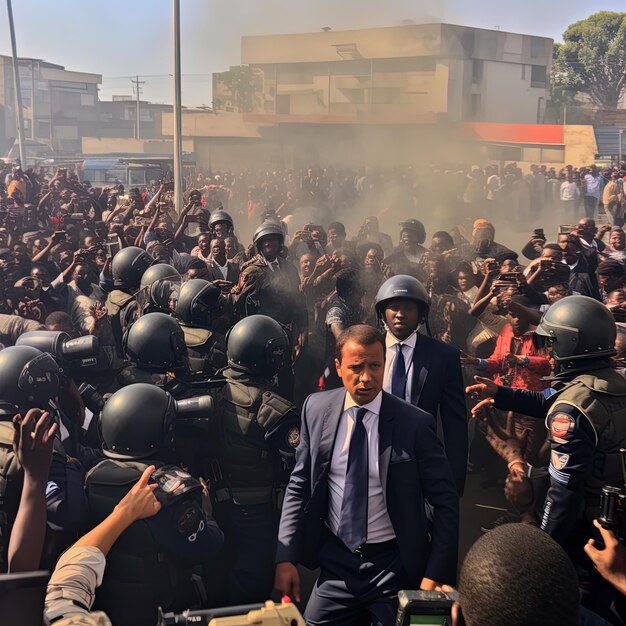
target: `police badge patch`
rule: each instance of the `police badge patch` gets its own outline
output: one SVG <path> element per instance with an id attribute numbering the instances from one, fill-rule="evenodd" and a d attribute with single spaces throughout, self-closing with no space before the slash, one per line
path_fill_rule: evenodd
<path id="1" fill-rule="evenodd" d="M 553 441 L 560 443 L 565 443 L 570 440 L 576 428 L 576 420 L 570 414 L 560 412 L 553 415 L 549 418 L 550 431 Z"/>
<path id="2" fill-rule="evenodd" d="M 286 437 L 286 440 L 289 445 L 296 449 L 300 442 L 300 438 L 299 427 L 295 426 L 289 430 Z"/>

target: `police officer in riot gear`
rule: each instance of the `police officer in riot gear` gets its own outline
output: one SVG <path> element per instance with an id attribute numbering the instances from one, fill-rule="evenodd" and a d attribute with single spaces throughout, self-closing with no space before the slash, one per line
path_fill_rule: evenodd
<path id="1" fill-rule="evenodd" d="M 139 316 L 152 312 L 161 312 L 170 313 L 177 299 L 181 281 L 181 277 L 179 273 L 172 265 L 165 263 L 157 263 L 148 268 L 144 273 L 141 279 L 139 291 L 136 295 Z"/>
<path id="2" fill-rule="evenodd" d="M 232 218 L 229 213 L 222 209 L 218 209 L 211 213 L 209 220 L 209 231 L 214 238 L 222 239 L 223 240 L 232 235 L 234 231 L 234 223 Z"/>
<path id="3" fill-rule="evenodd" d="M 592 520 L 600 516 L 600 496 L 603 485 L 620 485 L 623 481 L 619 450 L 626 447 L 626 380 L 611 367 L 611 356 L 615 354 L 616 327 L 613 317 L 606 307 L 594 299 L 584 296 L 569 296 L 553 304 L 544 314 L 536 331 L 537 343 L 551 347 L 556 366 L 556 380 L 552 387 L 542 393 L 501 387 L 489 380 L 477 377 L 477 384 L 468 388 L 470 396 L 486 398 L 472 410 L 477 415 L 486 404 L 546 420 L 551 449 L 548 490 L 538 524 L 566 549 L 578 572 L 584 606 L 614 623 L 609 608 L 614 598 L 614 591 L 597 573 L 583 551 L 583 546 L 593 532 Z M 509 463 L 510 470 L 527 473 L 529 468 L 520 457 L 519 462 Z"/>
<path id="4" fill-rule="evenodd" d="M 214 420 L 209 446 L 210 463 L 208 468 L 214 515 L 225 535 L 225 546 L 219 583 L 224 586 L 221 604 L 237 604 L 261 601 L 269 596 L 272 586 L 274 553 L 283 487 L 286 483 L 299 439 L 299 417 L 292 404 L 277 394 L 272 382 L 289 350 L 289 343 L 285 333 L 277 322 L 265 316 L 253 315 L 237 323 L 227 337 L 228 367 L 223 373 L 227 379 L 215 403 L 222 408 Z"/>
<path id="5" fill-rule="evenodd" d="M 35 408 L 48 411 L 53 419 L 60 421 L 54 400 L 59 392 L 61 369 L 53 357 L 33 347 L 23 345 L 10 347 L 0 351 L 0 571 L 6 571 L 6 550 L 11 527 L 15 519 L 19 505 L 22 481 L 22 473 L 13 449 L 14 431 L 13 418 L 19 412 L 23 417 L 28 410 Z M 56 558 L 76 537 L 87 521 L 88 515 L 83 487 L 84 473 L 79 463 L 69 458 L 61 441 L 61 433 L 57 432 L 46 488 L 47 519 L 51 530 L 48 534 L 43 560 L 53 563 Z"/>
<path id="6" fill-rule="evenodd" d="M 124 532 L 107 556 L 107 566 L 101 587 L 97 591 L 94 608 L 104 610 L 114 624 L 122 626 L 153 626 L 157 619 L 157 608 L 168 606 L 175 609 L 196 604 L 199 598 L 186 596 L 194 588 L 192 582 L 193 566 L 211 561 L 220 549 L 223 535 L 215 523 L 207 517 L 201 506 L 201 484 L 178 466 L 166 464 L 173 458 L 174 438 L 174 423 L 186 410 L 165 391 L 153 385 L 139 383 L 124 388 L 112 395 L 102 410 L 100 424 L 104 452 L 107 457 L 87 474 L 86 487 L 92 528 L 107 517 L 127 492 L 151 464 L 157 468 L 151 479 L 158 484 L 155 495 L 163 507 L 154 517 L 136 522 Z M 196 588 L 201 597 L 205 590 Z"/>
<path id="7" fill-rule="evenodd" d="M 292 361 L 298 357 L 308 338 L 308 317 L 304 297 L 299 288 L 299 275 L 294 265 L 280 255 L 284 241 L 284 235 L 280 224 L 268 221 L 263 223 L 254 233 L 253 242 L 257 249 L 258 254 L 242 266 L 239 293 L 234 297 L 235 313 L 240 318 L 254 314 L 266 315 L 279 322 L 286 332 L 293 351 L 285 360 L 279 375 L 279 389 L 281 394 L 289 399 L 293 398 L 293 382 Z"/>
<path id="8" fill-rule="evenodd" d="M 184 334 L 177 320 L 167 314 L 155 312 L 147 314 L 141 317 L 129 328 L 124 337 L 123 342 L 124 353 L 131 365 L 120 372 L 118 378 L 122 385 L 142 382 L 159 384 L 163 382 L 167 374 L 171 373 L 184 378 L 190 373 L 188 356 Z"/>
<path id="9" fill-rule="evenodd" d="M 121 356 L 122 341 L 123 333 L 137 317 L 137 310 L 134 295 L 140 286 L 141 279 L 144 273 L 154 262 L 153 258 L 143 249 L 132 246 L 121 250 L 113 257 L 111 268 L 114 289 L 109 293 L 105 304 L 111 323 L 113 333 L 118 350 L 118 354 Z"/>
<path id="10" fill-rule="evenodd" d="M 226 347 L 224 337 L 220 334 L 210 330 L 213 316 L 220 311 L 221 303 L 221 290 L 211 282 L 201 279 L 190 279 L 181 286 L 174 312 L 180 321 L 180 326 L 183 331 L 192 373 L 209 377 L 226 366 Z"/>

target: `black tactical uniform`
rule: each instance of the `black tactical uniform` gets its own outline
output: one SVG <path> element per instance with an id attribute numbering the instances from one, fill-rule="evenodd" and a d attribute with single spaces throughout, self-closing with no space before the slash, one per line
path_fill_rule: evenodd
<path id="1" fill-rule="evenodd" d="M 219 310 L 221 290 L 211 282 L 201 279 L 192 279 L 182 284 L 175 308 L 175 313 L 179 320 L 184 336 L 188 354 L 190 368 L 192 373 L 206 378 L 215 375 L 217 371 L 227 366 L 225 338 L 220 334 L 210 330 L 211 322 L 214 312 Z"/>
<path id="2" fill-rule="evenodd" d="M 537 342 L 550 345 L 557 367 L 556 382 L 551 389 L 539 393 L 500 387 L 494 398 L 496 407 L 547 420 L 551 449 L 551 457 L 548 471 L 550 483 L 541 513 L 540 527 L 564 546 L 578 570 L 583 604 L 606 619 L 613 619 L 608 609 L 615 595 L 613 589 L 597 574 L 582 547 L 595 532 L 591 521 L 600 515 L 600 493 L 604 485 L 619 485 L 623 482 L 619 449 L 626 447 L 626 380 L 611 367 L 616 334 L 613 316 L 603 304 L 585 296 L 569 296 L 552 305 L 544 315 L 536 331 Z"/>
<path id="3" fill-rule="evenodd" d="M 13 448 L 14 427 L 12 419 L 19 411 L 23 416 L 32 407 L 56 413 L 50 406 L 50 401 L 57 396 L 59 389 L 60 368 L 52 356 L 29 346 L 13 346 L 0 351 L 0 571 L 6 571 L 8 539 L 19 506 L 23 475 Z M 63 550 L 75 540 L 78 533 L 85 528 L 88 518 L 85 496 L 83 491 L 84 475 L 82 467 L 74 460 L 70 460 L 61 441 L 60 432 L 55 439 L 51 466 L 46 487 L 46 505 L 49 530 L 44 549 L 43 562 L 51 566 Z"/>
<path id="4" fill-rule="evenodd" d="M 124 532 L 109 553 L 103 582 L 97 593 L 94 608 L 104 610 L 114 624 L 121 626 L 152 626 L 156 623 L 158 606 L 180 608 L 196 604 L 205 592 L 197 588 L 198 597 L 191 597 L 193 566 L 211 561 L 222 545 L 222 533 L 201 508 L 201 485 L 185 471 L 175 465 L 167 465 L 173 446 L 174 421 L 186 409 L 166 392 L 153 385 L 139 383 L 124 388 L 112 395 L 102 411 L 101 427 L 104 450 L 109 459 L 102 461 L 87 474 L 86 486 L 92 527 L 108 516 L 150 464 L 158 468 L 152 478 L 159 486 L 155 493 L 163 508 L 153 517 L 136 522 Z"/>
<path id="5" fill-rule="evenodd" d="M 137 308 L 134 295 L 139 287 L 142 276 L 154 261 L 146 251 L 136 247 L 127 247 L 118 252 L 114 257 L 111 266 L 114 288 L 108 295 L 105 305 L 110 319 L 113 333 L 118 351 L 118 355 L 121 356 L 122 339 L 124 331 L 133 323 L 137 316 Z"/>
<path id="6" fill-rule="evenodd" d="M 289 344 L 280 324 L 265 316 L 255 315 L 242 320 L 232 328 L 227 339 L 228 367 L 224 372 L 226 381 L 215 403 L 220 409 L 212 422 L 213 427 L 209 441 L 210 461 L 208 469 L 215 517 L 225 534 L 225 546 L 220 580 L 225 587 L 221 603 L 234 604 L 263 601 L 272 591 L 275 547 L 282 495 L 299 441 L 299 417 L 292 405 L 274 391 L 271 378 L 278 370 Z"/>

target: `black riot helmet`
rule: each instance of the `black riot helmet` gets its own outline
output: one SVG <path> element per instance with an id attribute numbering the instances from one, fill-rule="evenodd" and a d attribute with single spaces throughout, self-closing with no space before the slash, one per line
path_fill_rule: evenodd
<path id="1" fill-rule="evenodd" d="M 227 345 L 227 356 L 229 366 L 238 371 L 270 378 L 279 371 L 289 347 L 289 341 L 285 332 L 278 322 L 266 315 L 252 315 L 243 319 L 230 329 L 226 337 Z"/>
<path id="2" fill-rule="evenodd" d="M 105 455 L 111 458 L 125 460 L 135 460 L 159 457 L 159 453 L 170 447 L 173 440 L 173 428 L 175 420 L 174 402 L 170 394 L 155 385 L 143 383 L 137 383 L 122 388 L 111 396 L 102 410 L 100 421 L 100 431 Z"/>
<path id="3" fill-rule="evenodd" d="M 180 274 L 172 265 L 165 263 L 156 263 L 158 264 L 151 265 L 143 274 L 141 278 L 140 285 L 141 289 L 148 287 L 157 280 L 170 279 L 180 279 Z"/>
<path id="4" fill-rule="evenodd" d="M 146 314 L 140 318 L 129 328 L 124 337 L 124 351 L 127 357 L 139 368 L 151 371 L 160 372 L 187 370 L 188 364 L 187 351 L 183 332 L 178 323 L 174 318 L 164 313 L 156 312 Z"/>
<path id="5" fill-rule="evenodd" d="M 59 389 L 59 382 L 61 371 L 57 363 L 51 355 L 30 346 L 22 345 L 9 347 L 0 351 L 0 402 L 13 405 L 22 412 L 32 408 L 47 408 L 51 399 L 57 396 Z"/>
<path id="6" fill-rule="evenodd" d="M 234 223 L 232 217 L 225 211 L 221 209 L 213 211 L 209 218 L 209 227 L 213 227 L 220 222 L 224 222 L 229 224 L 231 231 L 234 227 Z"/>
<path id="7" fill-rule="evenodd" d="M 595 367 L 590 361 L 595 360 L 600 361 L 599 366 L 604 365 L 603 361 L 616 354 L 615 346 L 616 328 L 613 316 L 605 305 L 590 297 L 578 295 L 572 295 L 564 298 L 551 305 L 543 315 L 535 331 L 535 346 L 540 347 L 549 344 L 552 348 L 552 354 L 560 371 L 581 371 Z"/>
<path id="8" fill-rule="evenodd" d="M 396 275 L 386 280 L 380 287 L 375 297 L 375 308 L 378 319 L 384 323 L 384 312 L 387 304 L 393 300 L 402 299 L 411 300 L 416 302 L 420 305 L 423 315 L 421 322 L 426 322 L 430 306 L 430 299 L 426 290 L 422 283 L 412 276 L 406 275 Z"/>
<path id="9" fill-rule="evenodd" d="M 253 243 L 260 251 L 260 243 L 263 238 L 273 236 L 279 237 L 281 246 L 284 242 L 284 234 L 280 223 L 266 221 L 257 228 L 253 236 Z"/>
<path id="10" fill-rule="evenodd" d="M 111 269 L 114 285 L 117 288 L 127 290 L 133 290 L 139 287 L 144 272 L 153 264 L 154 260 L 145 250 L 134 246 L 124 248 L 116 253 L 111 264 Z"/>
<path id="11" fill-rule="evenodd" d="M 219 301 L 221 292 L 220 288 L 208 281 L 203 279 L 192 279 L 187 281 L 181 286 L 179 296 L 175 308 L 175 313 L 180 320 L 185 324 L 202 328 L 208 328 L 210 325 L 213 311 L 219 309 Z"/>

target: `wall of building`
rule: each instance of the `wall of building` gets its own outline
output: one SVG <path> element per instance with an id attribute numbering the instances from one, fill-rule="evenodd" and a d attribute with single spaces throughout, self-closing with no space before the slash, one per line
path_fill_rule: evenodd
<path id="1" fill-rule="evenodd" d="M 595 162 L 595 156 L 598 151 L 593 126 L 587 125 L 567 125 L 563 127 L 564 131 L 565 157 L 563 165 L 570 164 L 576 166 L 589 165 Z"/>
<path id="2" fill-rule="evenodd" d="M 532 71 L 532 65 L 518 64 L 490 61 L 482 61 L 482 80 L 476 93 L 480 95 L 481 103 L 478 115 L 474 119 L 487 122 L 502 123 L 540 123 L 542 114 L 548 95 L 547 82 L 545 87 L 532 87 L 531 81 Z"/>

